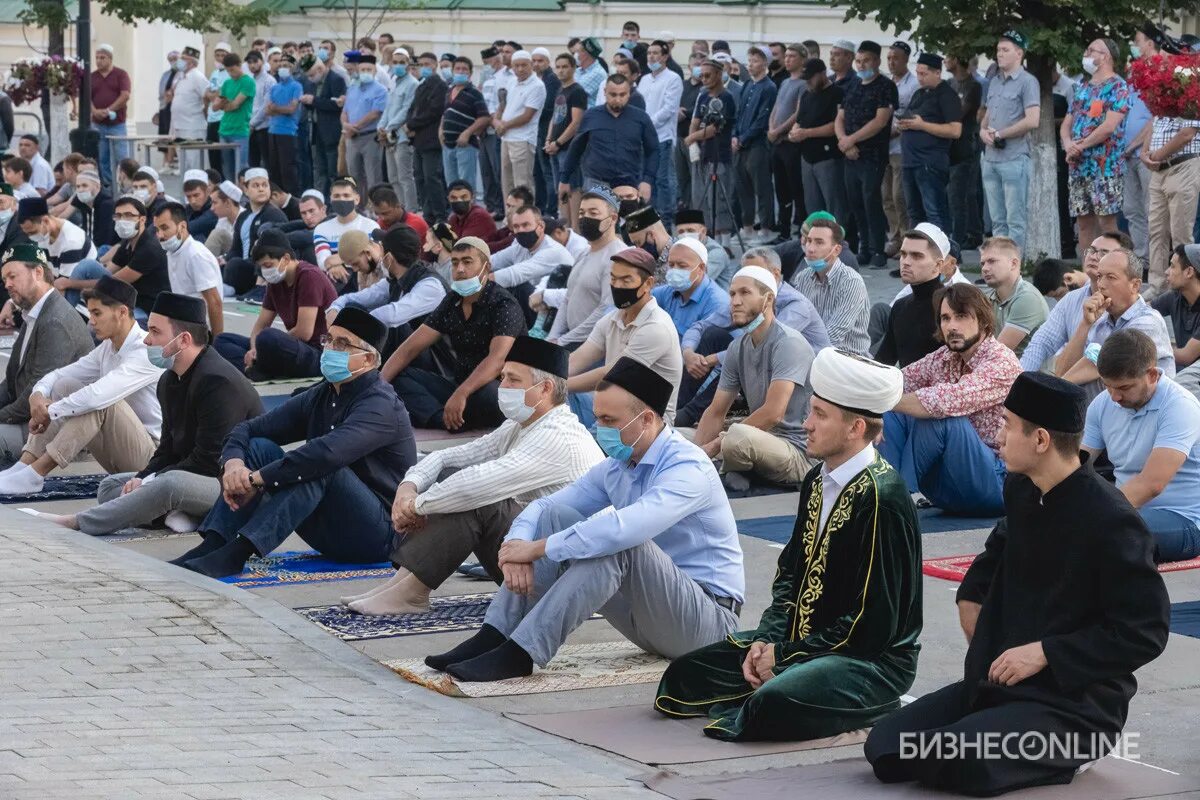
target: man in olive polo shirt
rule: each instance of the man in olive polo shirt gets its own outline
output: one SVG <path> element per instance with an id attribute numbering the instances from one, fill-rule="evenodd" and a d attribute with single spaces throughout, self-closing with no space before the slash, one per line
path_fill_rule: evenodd
<path id="1" fill-rule="evenodd" d="M 984 293 L 991 302 L 996 321 L 997 340 L 1020 356 L 1034 333 L 1047 319 L 1049 312 L 1045 299 L 1032 284 L 1021 277 L 1022 252 L 1015 241 L 1009 238 L 997 236 L 986 239 L 980 247 L 981 271 L 988 288 Z"/>

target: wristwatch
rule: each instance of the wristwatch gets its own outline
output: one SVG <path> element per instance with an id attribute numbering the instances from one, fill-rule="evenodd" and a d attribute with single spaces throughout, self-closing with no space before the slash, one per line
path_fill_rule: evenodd
<path id="1" fill-rule="evenodd" d="M 251 486 L 257 489 L 262 489 L 263 485 L 260 478 L 256 480 L 254 472 L 251 472 L 248 479 Z"/>

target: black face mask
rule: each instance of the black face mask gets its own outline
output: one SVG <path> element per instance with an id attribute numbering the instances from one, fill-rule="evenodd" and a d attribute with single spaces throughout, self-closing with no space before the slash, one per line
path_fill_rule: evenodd
<path id="1" fill-rule="evenodd" d="M 535 246 L 538 240 L 538 234 L 536 230 L 533 231 L 525 231 L 514 234 L 514 237 L 518 244 L 525 249 L 530 250 Z"/>
<path id="2" fill-rule="evenodd" d="M 579 221 L 579 232 L 587 241 L 592 242 L 597 241 L 604 233 L 601 229 L 601 220 L 595 218 L 583 217 Z"/>
<path id="3" fill-rule="evenodd" d="M 471 206 L 471 201 L 453 201 L 449 203 L 451 211 L 458 216 L 466 215 L 469 211 Z"/>
<path id="4" fill-rule="evenodd" d="M 655 242 L 649 238 L 640 246 L 656 260 L 660 257 L 659 249 Z"/>
<path id="5" fill-rule="evenodd" d="M 644 282 L 638 286 L 633 288 L 610 287 L 615 307 L 619 309 L 625 309 L 630 307 L 639 301 L 639 291 Z"/>
<path id="6" fill-rule="evenodd" d="M 638 210 L 641 206 L 640 200 L 634 199 L 619 200 L 619 216 L 623 219 L 627 217 L 632 213 Z"/>
<path id="7" fill-rule="evenodd" d="M 331 200 L 329 207 L 335 216 L 342 217 L 347 216 L 355 210 L 356 204 L 351 200 Z"/>

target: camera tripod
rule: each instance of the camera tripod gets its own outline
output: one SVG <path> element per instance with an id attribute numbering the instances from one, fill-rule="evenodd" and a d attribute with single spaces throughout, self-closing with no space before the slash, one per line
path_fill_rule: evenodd
<path id="1" fill-rule="evenodd" d="M 746 248 L 741 233 L 741 228 L 737 223 L 731 203 L 724 185 L 718 179 L 718 164 L 714 161 L 709 164 L 709 171 L 707 183 L 700 205 L 703 209 L 707 203 L 711 214 L 712 228 L 709 236 L 717 237 L 719 201 L 728 213 L 734 235 L 743 254 Z"/>

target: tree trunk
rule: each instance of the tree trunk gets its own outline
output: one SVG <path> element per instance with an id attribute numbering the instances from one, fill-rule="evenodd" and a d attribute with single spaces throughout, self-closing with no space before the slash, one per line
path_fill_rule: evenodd
<path id="1" fill-rule="evenodd" d="M 1051 60 L 1029 55 L 1030 72 L 1038 78 L 1041 89 L 1040 125 L 1033 133 L 1031 141 L 1031 172 L 1028 196 L 1025 261 L 1035 261 L 1045 257 L 1073 257 L 1074 254 L 1062 254 L 1059 213 L 1057 159 L 1057 134 L 1054 117 L 1052 94 L 1054 64 Z"/>
<path id="2" fill-rule="evenodd" d="M 46 154 L 46 159 L 53 164 L 71 152 L 70 141 L 70 123 L 69 116 L 72 106 L 69 96 L 62 93 L 54 93 L 49 96 L 49 125 L 48 129 L 51 145 Z"/>
<path id="3" fill-rule="evenodd" d="M 48 89 L 43 89 L 42 93 L 41 106 L 43 121 L 48 138 L 43 154 L 52 164 L 60 151 L 65 155 L 69 150 L 66 129 L 62 133 L 63 138 L 55 139 L 55 102 Z M 61 57 L 65 55 L 65 39 L 63 29 L 56 26 L 48 30 L 48 54 L 52 56 L 57 55 Z"/>

